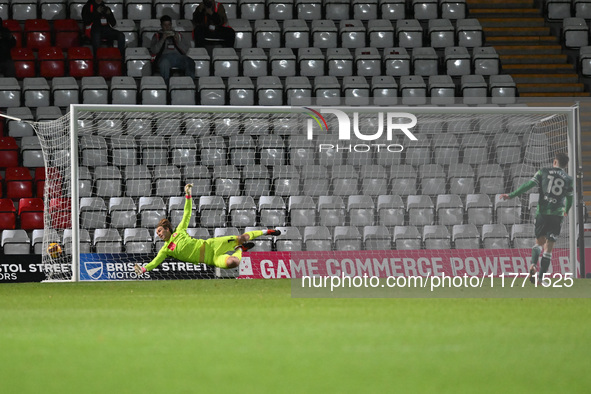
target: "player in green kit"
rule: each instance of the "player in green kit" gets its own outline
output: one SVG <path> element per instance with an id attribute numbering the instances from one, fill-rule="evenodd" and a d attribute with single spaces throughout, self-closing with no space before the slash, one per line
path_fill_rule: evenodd
<path id="1" fill-rule="evenodd" d="M 509 194 L 502 194 L 499 198 L 506 200 L 519 196 L 535 186 L 539 187 L 539 200 L 536 213 L 535 228 L 536 245 L 532 249 L 532 257 L 530 269 L 530 282 L 535 283 L 535 275 L 537 271 L 537 264 L 540 254 L 543 252 L 539 274 L 539 278 L 543 280 L 543 274 L 547 271 L 551 261 L 553 247 L 560 233 L 563 218 L 568 213 L 573 201 L 573 178 L 565 172 L 569 159 L 567 153 L 557 153 L 553 161 L 553 167 L 546 167 L 539 170 L 532 179 L 526 182 L 517 189 Z"/>
<path id="2" fill-rule="evenodd" d="M 180 223 L 173 232 L 172 225 L 168 219 L 162 219 L 156 229 L 157 236 L 166 241 L 155 258 L 144 267 L 136 264 L 134 268 L 137 274 L 140 275 L 147 271 L 151 271 L 159 265 L 168 257 L 172 257 L 178 260 L 195 264 L 203 263 L 223 268 L 234 268 L 239 266 L 243 252 L 252 248 L 256 245 L 249 241 L 263 235 L 279 236 L 281 232 L 275 229 L 251 231 L 238 236 L 230 236 L 211 238 L 206 240 L 192 238 L 186 232 L 192 212 L 192 184 L 186 184 L 185 193 L 186 198 L 183 217 Z"/>

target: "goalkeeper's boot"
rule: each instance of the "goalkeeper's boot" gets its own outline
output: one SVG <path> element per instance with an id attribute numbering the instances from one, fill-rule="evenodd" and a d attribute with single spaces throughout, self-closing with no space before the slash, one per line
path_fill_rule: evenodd
<path id="1" fill-rule="evenodd" d="M 529 279 L 531 283 L 535 284 L 536 282 L 536 277 L 538 270 L 536 265 L 532 264 L 530 267 L 529 274 Z"/>
<path id="2" fill-rule="evenodd" d="M 255 243 L 253 242 L 246 242 L 241 245 L 236 246 L 235 250 L 242 249 L 243 252 L 245 252 L 255 247 Z"/>
<path id="3" fill-rule="evenodd" d="M 274 236 L 279 236 L 281 235 L 281 231 L 277 229 L 271 229 L 267 230 L 267 235 Z"/>

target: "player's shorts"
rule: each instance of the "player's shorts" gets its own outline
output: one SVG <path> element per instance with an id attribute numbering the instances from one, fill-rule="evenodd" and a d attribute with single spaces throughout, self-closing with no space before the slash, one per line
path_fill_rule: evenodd
<path id="1" fill-rule="evenodd" d="M 561 227 L 563 216 L 551 215 L 545 215 L 539 214 L 536 216 L 535 227 L 535 237 L 538 238 L 544 236 L 551 241 L 556 242 L 559 236 L 561 231 Z"/>
<path id="2" fill-rule="evenodd" d="M 205 241 L 208 246 L 213 252 L 213 261 L 206 261 L 206 264 L 213 265 L 222 268 L 227 268 L 226 261 L 228 256 L 227 252 L 233 251 L 237 244 L 236 240 L 238 236 L 227 236 L 223 237 L 210 238 Z"/>

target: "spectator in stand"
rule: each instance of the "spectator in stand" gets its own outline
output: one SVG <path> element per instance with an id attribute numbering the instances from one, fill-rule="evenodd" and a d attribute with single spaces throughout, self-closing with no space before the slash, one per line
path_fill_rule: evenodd
<path id="1" fill-rule="evenodd" d="M 13 61 L 11 57 L 11 50 L 16 44 L 16 40 L 11 31 L 3 26 L 3 21 L 0 17 L 0 73 L 5 77 L 15 77 L 15 69 Z"/>
<path id="2" fill-rule="evenodd" d="M 203 0 L 195 10 L 193 14 L 194 38 L 196 47 L 203 47 L 207 45 L 207 39 L 220 40 L 224 47 L 234 47 L 236 35 L 235 31 L 231 27 L 227 26 L 228 20 L 225 10 L 224 5 L 213 0 Z"/>
<path id="3" fill-rule="evenodd" d="M 183 70 L 186 76 L 190 76 L 191 78 L 195 78 L 195 61 L 186 55 L 190 47 L 190 41 L 183 38 L 179 32 L 175 32 L 172 27 L 172 20 L 170 16 L 164 14 L 160 19 L 162 29 L 153 36 L 151 42 L 150 51 L 155 58 L 154 61 L 166 83 L 168 85 L 170 77 L 171 68 L 179 68 Z"/>
<path id="4" fill-rule="evenodd" d="M 112 27 L 116 24 L 115 18 L 110 8 L 104 4 L 103 0 L 89 0 L 83 7 L 82 14 L 83 22 L 85 26 L 85 34 L 90 38 L 95 56 L 97 51 L 100 46 L 101 40 L 106 40 L 110 41 L 117 40 L 118 48 L 124 58 L 125 44 L 125 35 Z"/>

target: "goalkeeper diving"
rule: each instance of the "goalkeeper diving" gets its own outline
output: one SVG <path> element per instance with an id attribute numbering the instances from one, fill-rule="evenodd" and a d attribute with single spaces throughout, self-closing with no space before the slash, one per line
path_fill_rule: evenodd
<path id="1" fill-rule="evenodd" d="M 171 257 L 181 261 L 196 264 L 203 263 L 226 269 L 238 267 L 243 253 L 256 245 L 251 241 L 263 235 L 279 236 L 282 231 L 274 229 L 250 231 L 238 236 L 229 236 L 210 238 L 205 240 L 190 237 L 186 231 L 192 214 L 192 184 L 187 184 L 184 189 L 186 198 L 183 217 L 180 223 L 174 231 L 169 219 L 161 219 L 156 229 L 156 233 L 165 243 L 152 261 L 143 267 L 137 264 L 134 265 L 135 272 L 139 275 L 152 270 L 162 263 L 166 258 Z"/>

